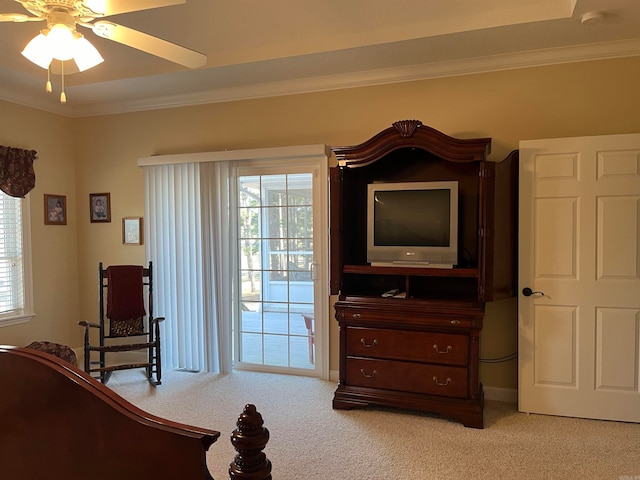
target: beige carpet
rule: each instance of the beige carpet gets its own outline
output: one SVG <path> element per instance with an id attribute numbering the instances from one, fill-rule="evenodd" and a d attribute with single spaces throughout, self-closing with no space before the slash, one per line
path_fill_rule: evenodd
<path id="1" fill-rule="evenodd" d="M 311 378 L 240 371 L 229 375 L 176 372 L 164 372 L 163 385 L 155 389 L 145 381 L 142 370 L 114 372 L 108 386 L 137 406 L 153 414 L 177 421 L 221 431 L 221 437 L 211 448 L 207 457 L 210 472 L 216 480 L 228 479 L 227 469 L 235 454 L 228 438 L 245 403 L 253 403 L 262 415 L 271 438 L 264 452 L 273 463 L 273 480 L 385 480 L 554 479 L 640 480 L 640 424 L 634 424 L 520 414 L 512 404 L 488 401 L 485 406 L 485 430 L 470 429 L 451 421 L 427 414 L 389 409 L 372 408 L 347 411 L 334 410 L 330 407 L 335 384 Z"/>

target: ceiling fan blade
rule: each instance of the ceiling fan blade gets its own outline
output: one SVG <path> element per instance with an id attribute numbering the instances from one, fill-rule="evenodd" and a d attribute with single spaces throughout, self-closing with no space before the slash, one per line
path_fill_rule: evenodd
<path id="1" fill-rule="evenodd" d="M 42 21 L 46 18 L 42 17 L 27 16 L 23 14 L 13 13 L 9 13 L 5 14 L 0 14 L 0 22 L 13 22 L 20 23 L 32 21 Z"/>
<path id="2" fill-rule="evenodd" d="M 185 4 L 187 0 L 83 0 L 84 5 L 92 11 L 103 16 L 107 16 L 112 15 L 143 10 L 151 9 L 174 5 Z"/>
<path id="3" fill-rule="evenodd" d="M 105 21 L 99 21 L 92 24 L 84 25 L 93 29 L 94 33 L 99 36 L 131 47 L 173 62 L 191 68 L 197 68 L 202 66 L 206 63 L 207 57 L 203 54 L 147 34 L 119 25 Z"/>

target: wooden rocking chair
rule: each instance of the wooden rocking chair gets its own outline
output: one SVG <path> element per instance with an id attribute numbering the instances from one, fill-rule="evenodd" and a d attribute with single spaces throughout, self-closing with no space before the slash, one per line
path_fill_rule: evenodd
<path id="1" fill-rule="evenodd" d="M 110 266 L 103 270 L 103 264 L 99 263 L 99 307 L 100 313 L 99 324 L 83 321 L 77 322 L 85 328 L 84 337 L 84 368 L 85 372 L 99 379 L 103 384 L 107 383 L 113 371 L 126 369 L 145 368 L 151 385 L 161 385 L 161 351 L 159 323 L 164 317 L 154 318 L 153 313 L 153 286 L 152 261 L 148 266 L 122 265 Z M 146 361 L 121 364 L 107 362 L 107 353 L 120 352 L 131 352 L 147 350 Z M 90 331 L 93 327 L 99 331 L 99 341 L 97 345 L 92 344 Z M 92 359 L 92 352 L 98 352 L 97 360 Z"/>

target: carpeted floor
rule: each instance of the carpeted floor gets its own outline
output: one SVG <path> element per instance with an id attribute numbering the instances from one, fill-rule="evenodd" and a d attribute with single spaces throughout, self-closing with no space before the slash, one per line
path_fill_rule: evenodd
<path id="1" fill-rule="evenodd" d="M 239 414 L 247 403 L 255 404 L 270 432 L 270 440 L 264 451 L 273 464 L 273 480 L 393 480 L 554 479 L 640 480 L 640 424 L 634 424 L 521 414 L 513 404 L 488 401 L 485 406 L 485 430 L 466 428 L 457 423 L 428 414 L 391 409 L 371 408 L 347 411 L 331 409 L 334 383 L 311 378 L 241 371 L 228 375 L 166 371 L 161 387 L 153 388 L 146 382 L 142 370 L 114 372 L 108 386 L 133 404 L 153 414 L 173 420 L 221 431 L 221 436 L 206 455 L 210 472 L 216 480 L 228 479 L 227 469 L 235 454 L 229 438 Z"/>

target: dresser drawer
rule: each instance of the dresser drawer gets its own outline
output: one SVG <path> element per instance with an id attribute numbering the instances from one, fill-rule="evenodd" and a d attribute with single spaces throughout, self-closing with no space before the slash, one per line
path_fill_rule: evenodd
<path id="1" fill-rule="evenodd" d="M 407 331 L 368 328 L 360 327 L 346 327 L 346 352 L 348 356 L 369 357 L 398 360 L 403 360 L 465 366 L 468 362 L 468 336 L 463 335 Z"/>
<path id="2" fill-rule="evenodd" d="M 375 359 L 348 357 L 346 363 L 346 381 L 347 385 L 408 392 L 462 398 L 467 398 L 467 387 L 468 372 L 466 368 Z"/>
<path id="3" fill-rule="evenodd" d="M 397 302 L 397 308 L 393 308 L 394 304 L 393 302 L 389 305 L 385 305 L 384 309 L 361 308 L 337 306 L 336 309 L 342 316 L 346 325 L 357 326 L 367 326 L 377 328 L 387 328 L 394 329 L 396 325 L 400 324 L 409 325 L 428 325 L 432 327 L 443 328 L 464 329 L 475 328 L 479 322 L 474 316 L 454 315 L 445 315 L 439 312 L 427 312 L 416 309 L 410 310 L 403 306 L 402 302 Z"/>

